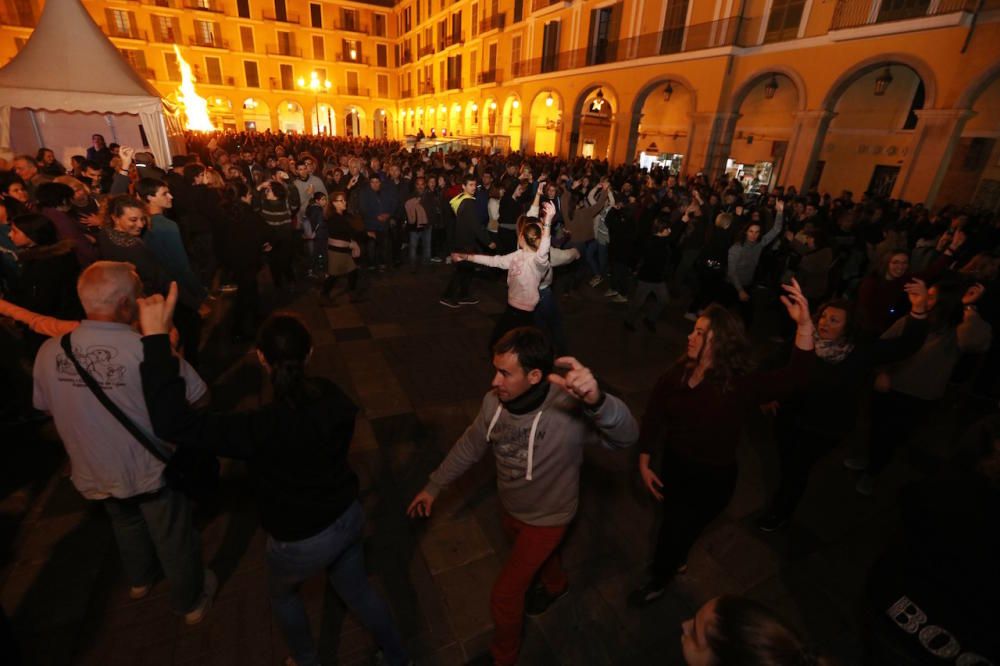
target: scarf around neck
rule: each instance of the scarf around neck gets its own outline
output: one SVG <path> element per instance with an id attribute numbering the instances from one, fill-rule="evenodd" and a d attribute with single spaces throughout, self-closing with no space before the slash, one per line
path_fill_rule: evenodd
<path id="1" fill-rule="evenodd" d="M 844 338 L 839 338 L 836 340 L 824 340 L 818 337 L 818 333 L 814 333 L 815 351 L 817 357 L 830 363 L 839 363 L 845 359 L 854 349 L 854 344 Z"/>

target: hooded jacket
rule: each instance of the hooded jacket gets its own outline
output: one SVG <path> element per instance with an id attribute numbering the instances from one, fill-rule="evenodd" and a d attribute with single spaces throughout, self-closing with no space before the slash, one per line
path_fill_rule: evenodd
<path id="1" fill-rule="evenodd" d="M 491 447 L 496 461 L 498 494 L 504 509 L 516 519 L 534 526 L 560 526 L 568 524 L 574 518 L 578 505 L 580 468 L 582 464 L 584 443 L 597 442 L 610 449 L 621 449 L 636 443 L 638 436 L 638 426 L 627 406 L 617 397 L 606 394 L 596 408 L 588 408 L 554 385 L 548 385 L 544 399 L 539 407 L 520 414 L 511 412 L 492 391 L 484 397 L 480 412 L 430 478 L 426 491 L 435 496 L 477 462 Z"/>
<path id="2" fill-rule="evenodd" d="M 480 221 L 475 198 L 461 191 L 459 194 L 450 200 L 449 204 L 456 216 L 456 222 L 454 242 L 455 251 L 464 251 L 475 252 L 480 245 L 484 247 L 489 245 L 490 241 L 489 233 L 484 225 Z"/>

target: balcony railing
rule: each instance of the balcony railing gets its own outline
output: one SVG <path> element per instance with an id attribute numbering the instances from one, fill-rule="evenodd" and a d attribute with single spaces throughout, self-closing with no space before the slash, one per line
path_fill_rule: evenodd
<path id="1" fill-rule="evenodd" d="M 224 7 L 216 0 L 211 0 L 208 2 L 200 2 L 197 0 L 184 0 L 184 7 L 187 9 L 204 11 L 223 14 L 225 13 Z"/>
<path id="2" fill-rule="evenodd" d="M 442 50 L 451 46 L 465 42 L 464 41 L 464 33 L 447 33 L 439 42 L 439 50 Z"/>
<path id="3" fill-rule="evenodd" d="M 189 37 L 188 42 L 189 46 L 194 46 L 207 48 L 230 49 L 229 41 L 220 38 L 206 39 L 195 37 Z"/>
<path id="4" fill-rule="evenodd" d="M 412 63 L 414 59 L 413 60 L 413 55 L 412 51 L 406 50 L 401 53 L 400 58 L 400 65 L 407 65 Z"/>
<path id="5" fill-rule="evenodd" d="M 413 97 L 413 93 L 412 89 L 404 89 L 406 88 L 400 90 L 400 99 L 407 99 Z"/>
<path id="6" fill-rule="evenodd" d="M 477 78 L 477 82 L 479 85 L 488 84 L 499 84 L 501 81 L 501 72 L 495 69 L 493 70 L 488 70 L 478 73 Z"/>
<path id="7" fill-rule="evenodd" d="M 831 30 L 843 29 L 923 17 L 949 14 L 964 11 L 975 11 L 977 0 L 940 0 L 936 2 L 929 0 L 915 0 L 877 3 L 873 0 L 838 0 L 831 25 Z"/>
<path id="8" fill-rule="evenodd" d="M 180 32 L 171 30 L 166 32 L 161 33 L 155 30 L 154 29 L 153 37 L 153 41 L 157 43 L 172 44 L 177 44 L 179 45 L 183 43 L 183 39 Z"/>
<path id="9" fill-rule="evenodd" d="M 552 5 L 562 4 L 569 5 L 569 3 L 565 0 L 532 0 L 531 9 L 532 12 L 536 12 Z"/>
<path id="10" fill-rule="evenodd" d="M 449 90 L 458 89 L 462 88 L 461 78 L 459 77 L 447 79 L 445 88 Z"/>
<path id="11" fill-rule="evenodd" d="M 484 33 L 496 29 L 502 30 L 505 26 L 506 22 L 506 13 L 500 13 L 483 19 L 480 23 L 479 28 L 480 33 Z"/>
<path id="12" fill-rule="evenodd" d="M 160 8 L 177 9 L 181 9 L 182 6 L 179 0 L 142 0 L 142 3 Z"/>
<path id="13" fill-rule="evenodd" d="M 114 26 L 108 26 L 106 29 L 107 36 L 115 38 L 141 40 L 148 41 L 148 36 L 146 32 L 139 30 L 133 26 L 130 26 L 127 30 L 123 30 Z"/>
<path id="14" fill-rule="evenodd" d="M 334 29 L 337 30 L 348 32 L 358 33 L 367 35 L 370 34 L 370 30 L 368 26 L 363 26 L 358 23 L 348 22 L 334 24 Z"/>
<path id="15" fill-rule="evenodd" d="M 429 55 L 433 55 L 435 52 L 435 48 L 433 44 L 428 44 L 418 49 L 418 58 L 422 58 Z"/>
<path id="16" fill-rule="evenodd" d="M 424 82 L 418 84 L 418 94 L 424 95 L 425 94 L 434 94 L 435 90 L 433 83 Z"/>
<path id="17" fill-rule="evenodd" d="M 133 66 L 133 69 L 141 76 L 147 79 L 154 80 L 156 79 L 156 74 L 154 69 L 147 67 L 137 67 Z"/>
<path id="18" fill-rule="evenodd" d="M 624 39 L 606 42 L 587 48 L 556 53 L 515 63 L 512 68 L 513 77 L 521 77 L 594 65 L 620 62 L 642 58 L 680 53 L 727 46 L 744 46 L 756 44 L 756 37 L 746 26 L 761 25 L 751 19 L 732 17 L 722 20 L 668 29 Z"/>
<path id="19" fill-rule="evenodd" d="M 363 88 L 356 86 L 338 86 L 337 89 L 338 94 L 352 96 L 371 97 L 369 88 Z"/>
<path id="20" fill-rule="evenodd" d="M 353 59 L 349 54 L 337 53 L 335 57 L 335 61 L 363 65 L 370 65 L 370 58 L 366 56 L 362 56 L 359 52 Z"/>
<path id="21" fill-rule="evenodd" d="M 299 15 L 295 14 L 287 13 L 283 18 L 279 18 L 274 11 L 264 10 L 262 14 L 264 20 L 268 20 L 289 23 L 299 24 L 301 23 Z"/>
<path id="22" fill-rule="evenodd" d="M 302 50 L 300 47 L 290 46 L 286 46 L 268 45 L 266 48 L 267 55 L 291 57 L 302 57 Z"/>

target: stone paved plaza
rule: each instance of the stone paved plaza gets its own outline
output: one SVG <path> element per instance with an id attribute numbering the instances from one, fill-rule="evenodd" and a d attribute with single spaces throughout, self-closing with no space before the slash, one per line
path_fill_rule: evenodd
<path id="1" fill-rule="evenodd" d="M 486 651 L 492 631 L 488 605 L 490 586 L 509 549 L 500 528 L 492 458 L 485 459 L 438 500 L 432 520 L 411 521 L 404 514 L 407 503 L 477 411 L 491 378 L 486 339 L 505 302 L 505 284 L 484 274 L 475 283 L 483 302 L 454 311 L 436 303 L 450 268 L 436 265 L 415 275 L 406 270 L 375 276 L 366 301 L 323 306 L 314 292 L 298 294 L 290 306 L 308 321 L 316 344 L 312 370 L 337 380 L 361 405 L 350 459 L 362 482 L 362 499 L 368 519 L 366 546 L 370 573 L 390 602 L 406 642 L 420 664 L 458 665 Z M 638 483 L 637 452 L 589 451 L 583 468 L 580 512 L 563 547 L 572 590 L 542 617 L 527 621 L 521 664 L 680 664 L 679 624 L 707 599 L 724 592 L 743 593 L 769 604 L 842 664 L 861 663 L 857 609 L 868 566 L 899 527 L 894 488 L 918 472 L 906 461 L 895 464 L 874 498 L 860 498 L 840 460 L 854 443 L 849 441 L 822 462 L 791 528 L 772 536 L 759 533 L 753 523 L 775 478 L 775 456 L 766 419 L 753 418 L 741 451 L 738 490 L 726 512 L 694 547 L 687 573 L 674 580 L 665 599 L 640 612 L 626 606 L 626 595 L 642 578 L 657 518 L 656 507 Z M 2 437 L 0 602 L 13 623 L 29 665 L 280 665 L 288 653 L 268 607 L 263 537 L 250 499 L 244 465 L 228 461 L 218 504 L 198 508 L 205 558 L 220 577 L 220 591 L 213 609 L 201 626 L 189 627 L 168 611 L 166 584 L 161 582 L 146 600 L 131 602 L 108 522 L 99 507 L 81 500 L 66 476 L 65 457 L 50 424 Z M 604 302 L 603 287 L 560 299 L 573 354 L 595 370 L 605 388 L 623 397 L 639 417 L 655 379 L 678 355 L 690 326 L 677 305 L 669 307 L 656 333 L 628 333 L 621 325 L 622 306 Z M 206 343 L 204 375 L 212 384 L 216 409 L 256 405 L 267 392 L 249 350 L 227 346 L 224 301 Z M 375 646 L 317 575 L 303 590 L 326 664 L 371 664 Z"/>

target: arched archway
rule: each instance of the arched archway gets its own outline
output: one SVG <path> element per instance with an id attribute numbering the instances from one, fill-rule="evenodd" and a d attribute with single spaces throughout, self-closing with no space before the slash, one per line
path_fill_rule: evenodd
<path id="1" fill-rule="evenodd" d="M 836 81 L 824 99 L 823 108 L 827 113 L 817 141 L 818 152 L 807 175 L 806 187 L 816 186 L 822 190 L 837 193 L 847 190 L 853 193 L 869 192 L 881 196 L 892 197 L 907 180 L 910 169 L 904 174 L 903 169 L 914 146 L 914 138 L 921 110 L 933 107 L 936 86 L 932 78 L 926 78 L 930 69 L 908 56 L 905 63 L 892 59 L 867 61 L 854 67 Z"/>
<path id="2" fill-rule="evenodd" d="M 461 119 L 462 107 L 457 101 L 450 106 L 448 117 L 448 133 L 451 137 L 462 133 L 462 129 Z"/>
<path id="3" fill-rule="evenodd" d="M 487 97 L 484 103 L 484 107 L 482 113 L 482 133 L 490 135 L 498 135 L 500 111 L 498 101 L 493 97 Z"/>
<path id="4" fill-rule="evenodd" d="M 278 129 L 285 132 L 303 133 L 305 130 L 305 120 L 304 111 L 300 104 L 294 101 L 288 100 L 284 100 L 278 106 Z"/>
<path id="5" fill-rule="evenodd" d="M 671 74 L 658 77 L 645 85 L 634 98 L 625 159 L 636 160 L 652 143 L 657 145 L 657 159 L 669 157 L 672 167 L 679 170 L 676 156 L 686 164 L 690 150 L 690 143 L 693 138 L 692 117 L 697 107 L 696 91 L 690 82 L 683 77 Z"/>
<path id="6" fill-rule="evenodd" d="M 221 96 L 215 96 L 207 98 L 207 110 L 212 121 L 217 127 L 228 130 L 235 130 L 237 126 L 235 117 L 233 111 L 233 103 L 229 98 Z"/>
<path id="7" fill-rule="evenodd" d="M 334 108 L 330 105 L 326 103 L 320 103 L 313 108 L 315 108 L 312 119 L 313 124 L 312 127 L 317 128 L 321 134 L 330 135 L 337 135 L 336 113 Z"/>
<path id="8" fill-rule="evenodd" d="M 510 137 L 510 141 L 511 149 L 519 151 L 522 149 L 521 143 L 522 139 L 522 114 L 520 98 L 516 94 L 511 94 L 505 99 L 500 116 L 500 133 Z"/>
<path id="9" fill-rule="evenodd" d="M 392 125 L 391 119 L 389 113 L 383 108 L 375 109 L 373 120 L 373 137 L 376 139 L 389 139 L 391 133 L 390 129 Z"/>
<path id="10" fill-rule="evenodd" d="M 1000 188 L 994 184 L 1000 181 L 1000 64 L 982 73 L 964 92 L 956 106 L 957 133 L 947 167 L 942 176 L 937 204 L 972 205 L 977 208 L 1000 212 Z"/>
<path id="11" fill-rule="evenodd" d="M 731 114 L 727 117 L 726 134 L 727 153 L 720 156 L 725 160 L 722 166 L 725 174 L 738 179 L 746 191 L 772 187 L 782 179 L 786 156 L 794 134 L 796 114 L 807 107 L 805 83 L 794 69 L 780 67 L 754 73 L 736 91 L 730 104 Z"/>
<path id="12" fill-rule="evenodd" d="M 363 131 L 365 120 L 365 115 L 362 108 L 352 105 L 347 107 L 345 115 L 345 136 L 352 137 L 356 137 L 363 136 Z"/>
<path id="13" fill-rule="evenodd" d="M 619 111 L 618 97 L 613 88 L 605 83 L 595 83 L 586 87 L 578 97 L 574 106 L 569 151 L 570 157 L 585 156 L 600 159 L 610 158 L 615 138 L 614 133 L 614 124 L 615 114 Z"/>
<path id="14" fill-rule="evenodd" d="M 563 101 L 556 91 L 548 90 L 542 90 L 534 97 L 530 109 L 530 134 L 528 138 L 530 151 L 536 154 L 544 153 L 558 155 L 562 141 L 562 119 Z"/>
<path id="15" fill-rule="evenodd" d="M 465 107 L 464 114 L 464 120 L 463 125 L 465 134 L 472 136 L 480 134 L 480 108 L 479 103 L 473 100 L 468 102 Z"/>
<path id="16" fill-rule="evenodd" d="M 266 102 L 257 98 L 249 97 L 244 100 L 242 104 L 243 129 L 250 130 L 263 131 L 271 129 L 271 119 L 270 108 Z"/>

